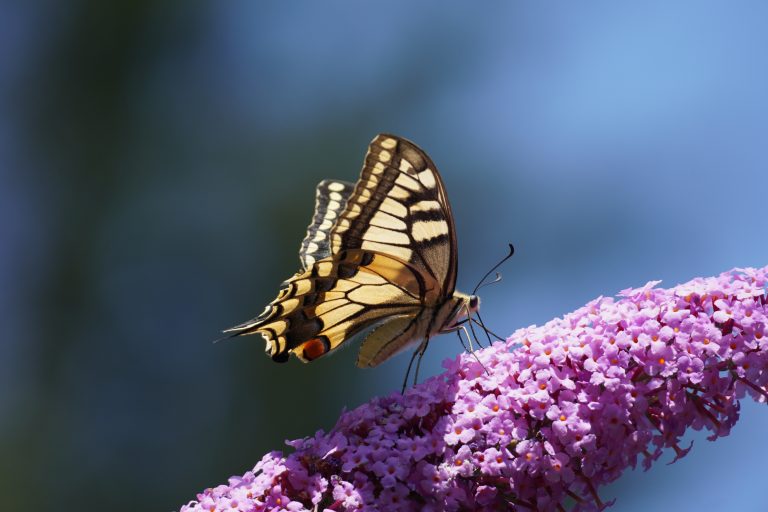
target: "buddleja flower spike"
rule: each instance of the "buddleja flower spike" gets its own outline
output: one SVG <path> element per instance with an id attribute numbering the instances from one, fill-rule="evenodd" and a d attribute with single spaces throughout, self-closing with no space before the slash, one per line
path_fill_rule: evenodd
<path id="1" fill-rule="evenodd" d="M 687 428 L 708 429 L 713 439 L 727 435 L 738 418 L 739 400 L 748 395 L 763 404 L 768 397 L 767 295 L 768 267 L 737 269 L 712 278 L 699 278 L 670 289 L 658 289 L 654 281 L 641 288 L 623 290 L 617 300 L 601 297 L 572 313 L 543 325 L 519 330 L 507 340 L 475 352 L 480 361 L 465 353 L 445 363 L 446 372 L 406 391 L 376 399 L 342 415 L 330 433 L 319 431 L 312 437 L 289 442 L 293 453 L 270 452 L 243 476 L 198 494 L 197 499 L 182 507 L 183 512 L 292 510 L 389 511 L 518 510 L 522 511 L 597 510 L 610 505 L 599 498 L 597 490 L 640 461 L 647 469 L 669 447 L 677 460 L 691 448 L 679 446 L 681 437 Z"/>

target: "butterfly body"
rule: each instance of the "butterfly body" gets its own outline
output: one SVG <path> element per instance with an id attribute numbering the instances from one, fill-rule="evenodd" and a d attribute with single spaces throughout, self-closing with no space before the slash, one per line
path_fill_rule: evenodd
<path id="1" fill-rule="evenodd" d="M 284 282 L 278 295 L 257 318 L 228 330 L 235 335 L 260 333 L 267 343 L 266 351 L 275 361 L 285 362 L 291 352 L 306 363 L 333 350 L 358 333 L 374 327 L 361 346 L 357 363 L 361 367 L 375 366 L 395 355 L 438 334 L 458 329 L 462 320 L 478 308 L 478 298 L 455 290 L 457 259 L 453 220 L 441 178 L 426 154 L 411 142 L 393 135 L 378 135 L 371 144 L 357 185 L 326 179 L 318 185 L 315 214 L 299 252 L 303 269 Z"/>

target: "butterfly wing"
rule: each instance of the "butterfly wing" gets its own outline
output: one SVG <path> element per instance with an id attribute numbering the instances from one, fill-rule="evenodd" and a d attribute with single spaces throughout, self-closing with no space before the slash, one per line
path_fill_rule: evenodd
<path id="1" fill-rule="evenodd" d="M 436 284 L 424 280 L 419 271 L 396 258 L 386 255 L 358 249 L 353 249 L 314 263 L 310 268 L 286 281 L 278 296 L 259 317 L 227 331 L 236 335 L 260 333 L 267 342 L 267 352 L 275 361 L 284 362 L 291 351 L 304 362 L 311 361 L 338 347 L 342 342 L 368 327 L 394 315 L 416 316 L 422 308 L 421 299 L 426 293 L 426 288 L 434 288 Z"/>
<path id="2" fill-rule="evenodd" d="M 427 304 L 432 304 L 452 295 L 455 288 L 457 265 L 457 250 L 453 217 L 442 180 L 434 164 L 423 150 L 408 140 L 392 135 L 382 134 L 373 139 L 367 153 L 361 175 L 343 211 L 330 231 L 330 248 L 332 255 L 351 248 L 360 248 L 395 256 L 413 267 L 439 285 L 439 290 Z"/>
<path id="3" fill-rule="evenodd" d="M 307 230 L 307 234 L 302 242 L 299 255 L 303 271 L 311 267 L 314 262 L 330 256 L 330 230 L 340 214 L 344 209 L 353 190 L 354 184 L 342 181 L 332 180 L 324 180 L 317 184 L 315 210 L 312 221 Z"/>
<path id="4" fill-rule="evenodd" d="M 389 318 L 374 329 L 364 340 L 358 353 L 357 366 L 363 368 L 373 367 L 401 352 L 423 337 L 421 318 L 421 311 L 417 315 L 399 315 Z"/>

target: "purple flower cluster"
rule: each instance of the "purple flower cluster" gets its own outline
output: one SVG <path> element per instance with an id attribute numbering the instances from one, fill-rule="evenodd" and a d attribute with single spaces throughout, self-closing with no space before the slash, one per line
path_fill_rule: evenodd
<path id="1" fill-rule="evenodd" d="M 686 428 L 709 429 L 712 439 L 727 435 L 739 415 L 739 400 L 747 393 L 760 402 L 766 402 L 768 379 L 768 267 L 758 269 L 737 269 L 714 278 L 700 278 L 671 289 L 656 289 L 654 281 L 641 288 L 621 291 L 621 299 L 599 298 L 574 312 L 540 327 L 522 328 L 505 342 L 445 362 L 446 372 L 405 392 L 374 400 L 342 416 L 332 431 L 287 443 L 295 449 L 290 455 L 270 452 L 248 473 L 198 495 L 181 512 L 301 510 L 449 511 L 454 510 L 598 510 L 605 507 L 596 490 L 639 461 L 647 468 L 667 449 L 673 449 L 676 461 L 689 451 L 678 444 Z"/>

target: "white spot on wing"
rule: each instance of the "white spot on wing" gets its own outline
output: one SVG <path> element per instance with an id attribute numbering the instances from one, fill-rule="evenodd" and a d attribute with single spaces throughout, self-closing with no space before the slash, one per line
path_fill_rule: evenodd
<path id="1" fill-rule="evenodd" d="M 421 189 L 421 186 L 418 181 L 417 181 L 405 174 L 400 174 L 395 181 L 395 183 L 403 187 L 413 191 L 417 191 Z"/>
<path id="2" fill-rule="evenodd" d="M 369 226 L 364 235 L 365 239 L 368 240 L 390 244 L 408 244 L 410 240 L 407 234 L 401 232 L 375 226 Z"/>
<path id="3" fill-rule="evenodd" d="M 416 203 L 410 206 L 409 208 L 411 212 L 426 211 L 437 211 L 441 210 L 441 206 L 438 201 L 430 200 L 424 200 Z"/>
<path id="4" fill-rule="evenodd" d="M 408 212 L 405 206 L 400 202 L 396 200 L 391 198 L 387 198 L 382 202 L 380 206 L 380 210 L 390 214 L 397 217 L 405 217 Z"/>
<path id="5" fill-rule="evenodd" d="M 399 186 L 394 186 L 391 190 L 389 195 L 396 199 L 408 199 L 411 195 L 407 190 Z"/>
<path id="6" fill-rule="evenodd" d="M 363 249 L 379 252 L 397 257 L 405 261 L 409 261 L 412 254 L 412 250 L 406 247 L 394 246 L 387 244 L 371 241 L 364 241 L 362 245 Z"/>
<path id="7" fill-rule="evenodd" d="M 371 220 L 371 224 L 378 226 L 401 231 L 406 229 L 406 223 L 401 219 L 380 210 L 375 214 Z"/>
<path id="8" fill-rule="evenodd" d="M 430 188 L 434 188 L 436 185 L 436 180 L 433 171 L 428 168 L 423 171 L 419 173 L 419 180 L 425 187 Z"/>
<path id="9" fill-rule="evenodd" d="M 397 143 L 398 142 L 394 139 L 390 138 L 383 138 L 379 141 L 379 145 L 386 149 L 392 149 L 396 147 Z"/>
<path id="10" fill-rule="evenodd" d="M 439 237 L 439 236 L 448 234 L 448 224 L 442 220 L 430 220 L 426 221 L 418 221 L 413 224 L 412 234 L 413 238 L 418 242 L 424 241 Z"/>

